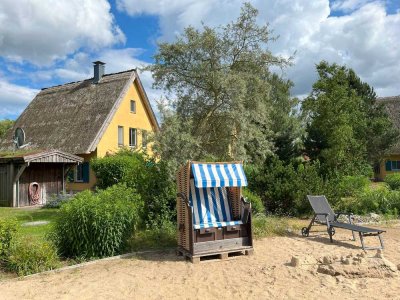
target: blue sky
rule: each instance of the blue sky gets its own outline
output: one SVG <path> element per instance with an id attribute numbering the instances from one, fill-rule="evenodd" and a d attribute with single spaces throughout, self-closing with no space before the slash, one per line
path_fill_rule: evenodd
<path id="1" fill-rule="evenodd" d="M 0 119 L 8 118 L 16 119 L 41 88 L 92 77 L 92 61 L 99 59 L 106 62 L 106 72 L 115 72 L 151 64 L 159 41 L 172 41 L 187 26 L 201 27 L 201 22 L 214 26 L 227 23 L 235 19 L 240 13 L 241 0 L 148 0 L 144 1 L 130 0 L 22 0 L 18 2 L 11 0 L 1 0 L 0 5 Z M 379 96 L 399 95 L 400 59 L 400 0 L 378 1 L 374 0 L 254 0 L 250 2 L 260 11 L 259 22 L 268 24 L 280 38 L 269 46 L 274 54 L 288 57 L 296 52 L 293 66 L 285 70 L 282 75 L 292 80 L 296 86 L 292 89 L 292 95 L 302 97 L 308 94 L 316 77 L 314 65 L 323 59 L 347 65 L 355 70 L 362 78 L 375 88 Z M 153 90 L 151 74 L 144 72 L 141 77 L 153 105 L 163 95 L 162 91 Z"/>

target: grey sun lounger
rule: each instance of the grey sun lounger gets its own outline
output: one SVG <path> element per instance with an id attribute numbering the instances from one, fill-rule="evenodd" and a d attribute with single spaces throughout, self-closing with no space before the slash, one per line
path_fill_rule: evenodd
<path id="1" fill-rule="evenodd" d="M 315 213 L 308 227 L 302 227 L 302 235 L 308 238 L 310 231 L 311 227 L 316 223 L 328 226 L 327 227 L 327 231 L 329 235 L 331 243 L 333 240 L 333 236 L 335 233 L 335 228 L 339 228 L 348 230 L 352 230 L 353 240 L 355 240 L 355 232 L 358 232 L 363 250 L 372 249 L 384 249 L 383 240 L 381 234 L 386 231 L 380 229 L 370 228 L 353 224 L 352 225 L 351 214 L 349 213 L 343 213 L 341 212 L 335 213 L 330 206 L 325 196 L 314 196 L 308 195 L 307 197 Z M 364 243 L 364 236 L 378 236 L 380 243 L 380 247 L 366 247 Z M 347 215 L 348 223 L 338 221 L 338 217 L 341 215 Z"/>

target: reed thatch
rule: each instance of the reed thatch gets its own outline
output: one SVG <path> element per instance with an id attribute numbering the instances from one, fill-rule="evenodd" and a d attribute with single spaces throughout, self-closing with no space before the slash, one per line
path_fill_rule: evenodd
<path id="1" fill-rule="evenodd" d="M 30 148 L 49 149 L 55 149 L 70 153 L 77 154 L 89 153 L 95 150 L 102 135 L 128 89 L 134 83 L 138 89 L 155 130 L 158 130 L 158 124 L 148 99 L 135 69 L 122 72 L 104 75 L 98 83 L 94 84 L 92 79 L 70 83 L 41 90 L 17 120 L 14 126 L 0 144 L 0 149 L 5 150 L 13 148 L 12 139 L 15 128 L 19 127 L 23 128 L 26 134 L 26 143 L 31 143 Z"/>

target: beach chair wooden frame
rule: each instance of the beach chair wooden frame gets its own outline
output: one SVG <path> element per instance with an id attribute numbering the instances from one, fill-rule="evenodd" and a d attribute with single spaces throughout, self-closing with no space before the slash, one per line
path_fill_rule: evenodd
<path id="1" fill-rule="evenodd" d="M 193 262 L 199 262 L 201 257 L 206 256 L 217 255 L 221 258 L 227 258 L 229 253 L 238 252 L 242 252 L 247 255 L 253 254 L 253 246 L 251 222 L 251 204 L 246 202 L 242 196 L 242 186 L 225 186 L 228 199 L 231 206 L 232 220 L 235 225 L 229 225 L 216 227 L 200 228 L 195 228 L 193 208 L 190 202 L 190 188 L 191 180 L 194 180 L 193 168 L 194 164 L 201 165 L 216 165 L 239 164 L 242 166 L 242 162 L 215 163 L 189 161 L 179 169 L 177 173 L 177 210 L 178 254 L 186 256 Z"/>

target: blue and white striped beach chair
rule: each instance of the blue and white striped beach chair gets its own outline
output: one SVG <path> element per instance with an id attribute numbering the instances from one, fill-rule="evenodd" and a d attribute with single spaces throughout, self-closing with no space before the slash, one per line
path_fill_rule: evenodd
<path id="1" fill-rule="evenodd" d="M 243 252 L 251 255 L 253 247 L 251 224 L 251 205 L 244 200 L 241 193 L 242 187 L 247 186 L 247 181 L 241 162 L 223 163 L 211 163 L 189 162 L 180 168 L 177 175 L 178 195 L 177 199 L 178 237 L 178 252 L 188 257 L 194 262 L 199 261 L 199 257 L 218 254 L 225 257 L 231 252 Z"/>
<path id="2" fill-rule="evenodd" d="M 232 210 L 230 202 L 228 198 L 226 187 L 196 188 L 193 179 L 190 182 L 190 196 L 189 198 L 190 204 L 193 208 L 193 221 L 194 229 L 215 227 L 219 228 L 230 225 L 242 225 L 242 220 L 233 220 L 232 215 Z"/>

